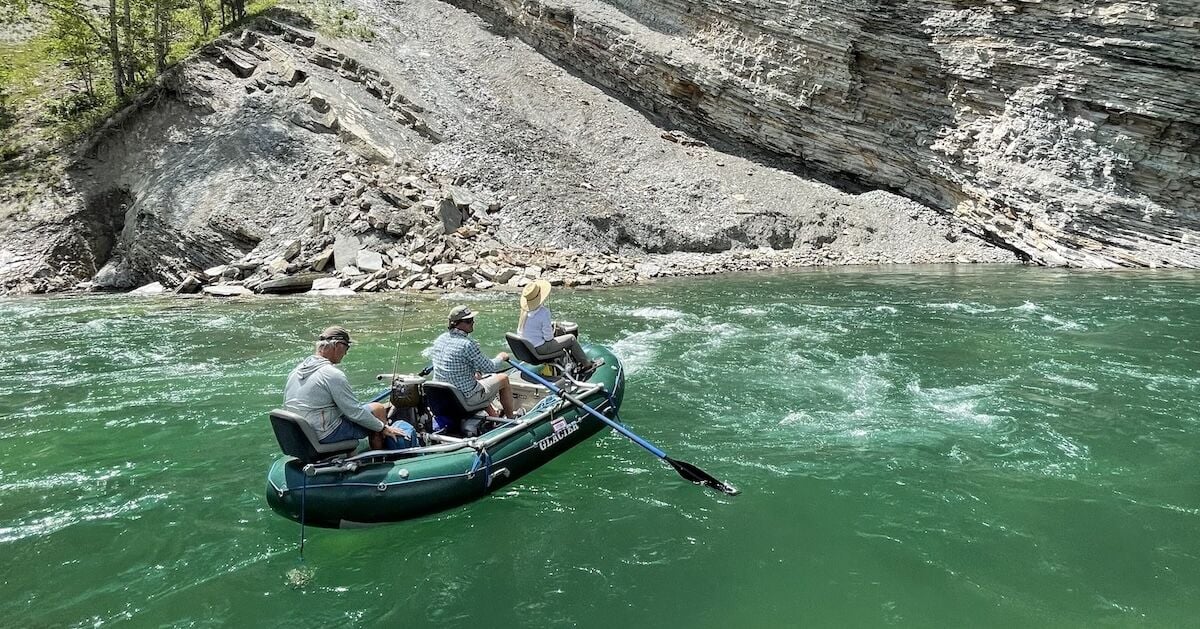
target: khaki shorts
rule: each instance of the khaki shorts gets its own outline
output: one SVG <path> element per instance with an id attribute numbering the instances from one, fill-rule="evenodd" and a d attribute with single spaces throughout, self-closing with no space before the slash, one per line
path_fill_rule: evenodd
<path id="1" fill-rule="evenodd" d="M 464 396 L 469 405 L 473 405 L 494 399 L 498 394 L 502 385 L 501 378 L 501 374 L 490 374 L 477 381 L 481 386 L 476 389 L 474 393 Z"/>

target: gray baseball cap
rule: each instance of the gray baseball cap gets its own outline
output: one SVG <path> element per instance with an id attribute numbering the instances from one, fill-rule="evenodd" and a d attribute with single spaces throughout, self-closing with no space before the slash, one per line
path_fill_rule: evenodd
<path id="1" fill-rule="evenodd" d="M 350 336 L 347 330 L 340 326 L 331 326 L 323 330 L 317 339 L 323 341 L 332 340 L 344 342 L 348 345 L 352 343 Z"/>
<path id="2" fill-rule="evenodd" d="M 477 314 L 465 305 L 456 305 L 449 313 L 448 318 L 448 322 L 452 325 L 461 321 L 474 319 Z"/>

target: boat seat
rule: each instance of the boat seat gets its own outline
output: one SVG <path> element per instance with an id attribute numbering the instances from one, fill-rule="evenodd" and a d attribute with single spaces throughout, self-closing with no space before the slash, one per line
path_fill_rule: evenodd
<path id="1" fill-rule="evenodd" d="M 569 358 L 565 349 L 550 353 L 540 352 L 527 340 L 514 333 L 507 333 L 506 337 L 514 358 L 531 365 L 548 365 L 551 370 L 550 374 L 542 373 L 547 379 L 555 380 L 567 371 Z M 520 378 L 524 381 L 537 384 L 536 380 L 522 372 Z"/>
<path id="2" fill-rule="evenodd" d="M 528 340 L 512 332 L 505 334 L 509 346 L 514 356 L 519 360 L 526 363 L 538 365 L 551 362 L 556 362 L 566 357 L 567 353 L 565 349 L 561 349 L 548 353 L 539 352 Z"/>
<path id="3" fill-rule="evenodd" d="M 354 451 L 358 444 L 358 440 L 348 440 L 329 443 L 321 443 L 312 427 L 298 414 L 282 409 L 274 409 L 269 415 L 273 431 L 283 453 L 296 458 L 306 464 Z"/>
<path id="4" fill-rule="evenodd" d="M 491 404 L 491 400 L 487 399 L 474 404 L 469 404 L 461 391 L 455 386 L 449 383 L 434 381 L 427 381 L 422 386 L 426 403 L 433 414 L 444 417 L 448 420 L 454 422 L 470 417 L 487 408 Z"/>

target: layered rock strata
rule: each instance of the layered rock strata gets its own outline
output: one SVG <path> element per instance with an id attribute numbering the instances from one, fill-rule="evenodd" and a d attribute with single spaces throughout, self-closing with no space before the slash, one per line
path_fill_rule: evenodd
<path id="1" fill-rule="evenodd" d="M 43 292 L 75 288 L 126 289 L 231 295 L 252 292 L 490 289 L 518 287 L 538 276 L 563 285 L 626 283 L 661 276 L 805 265 L 906 262 L 1012 262 L 1011 254 L 979 240 L 960 223 L 914 203 L 882 192 L 853 196 L 734 155 L 723 154 L 679 131 L 665 131 L 522 45 L 481 30 L 477 18 L 437 2 L 419 0 L 378 42 L 329 44 L 301 28 L 266 19 L 219 41 L 179 66 L 92 139 L 58 186 L 39 199 L 36 208 L 0 223 L 0 293 Z"/>
<path id="2" fill-rule="evenodd" d="M 892 190 L 955 214 L 1039 264 L 1090 266 L 1200 266 L 1200 102 L 1200 7 L 1193 1 L 1125 2 L 1070 1 L 1010 2 L 815 0 L 451 0 L 474 12 L 648 111 L 715 136 L 754 144 L 850 183 Z"/>

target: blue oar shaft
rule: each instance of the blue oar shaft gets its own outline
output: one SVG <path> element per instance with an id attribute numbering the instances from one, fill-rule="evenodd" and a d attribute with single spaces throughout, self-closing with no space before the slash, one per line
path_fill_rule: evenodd
<path id="1" fill-rule="evenodd" d="M 564 392 L 560 388 L 529 369 L 510 360 L 509 364 L 545 387 L 556 395 L 574 404 L 586 412 L 602 421 L 623 435 L 662 459 L 668 458 L 664 452 L 630 431 L 620 424 L 608 418 L 580 400 Z"/>

